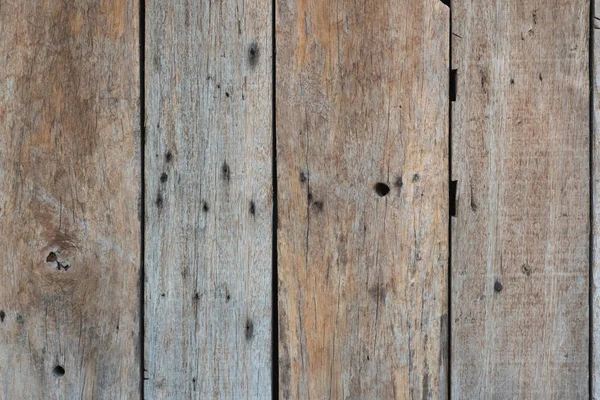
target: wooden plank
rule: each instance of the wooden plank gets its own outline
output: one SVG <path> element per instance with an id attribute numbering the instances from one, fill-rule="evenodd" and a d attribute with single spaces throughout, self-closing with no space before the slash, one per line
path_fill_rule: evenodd
<path id="1" fill-rule="evenodd" d="M 0 5 L 0 214 L 0 282 L 0 399 L 138 398 L 139 394 L 139 307 L 140 225 L 138 207 L 140 193 L 138 6 L 137 0 L 94 1 L 90 0 L 28 2 L 7 0 Z"/>
<path id="2" fill-rule="evenodd" d="M 591 366 L 591 399 L 596 400 L 600 399 L 600 293 L 599 289 L 600 285 L 600 37 L 597 32 L 600 27 L 600 17 L 597 16 L 600 9 L 600 0 L 594 0 L 591 4 L 593 13 L 590 28 L 592 44 L 592 62 L 590 66 L 592 70 L 592 99 L 593 103 L 592 114 L 592 166 L 592 251 L 592 285 L 591 289 L 592 307 L 591 322 L 593 326 L 591 339 L 592 343 Z"/>
<path id="3" fill-rule="evenodd" d="M 452 61 L 457 73 L 457 96 L 452 115 L 452 173 L 458 187 L 457 217 L 452 221 L 452 395 L 453 399 L 588 398 L 588 370 L 589 185 L 589 99 L 588 48 L 589 4 L 586 0 L 559 0 L 545 7 L 532 0 L 507 2 L 454 0 L 452 4 Z"/>
<path id="4" fill-rule="evenodd" d="M 153 0 L 146 3 L 146 123 L 145 180 L 146 184 L 145 291 L 145 397 L 153 399 L 270 398 L 271 394 L 272 188 L 272 46 L 271 3 L 267 0 L 248 3 L 232 0 L 218 2 L 181 0 L 172 2 Z"/>
<path id="5" fill-rule="evenodd" d="M 385 1 L 369 2 L 305 0 L 277 0 L 276 7 L 277 78 L 276 103 L 279 226 L 278 233 L 280 392 L 282 398 L 324 399 L 445 398 L 446 392 L 448 205 L 448 115 L 449 9 L 441 2 Z"/>

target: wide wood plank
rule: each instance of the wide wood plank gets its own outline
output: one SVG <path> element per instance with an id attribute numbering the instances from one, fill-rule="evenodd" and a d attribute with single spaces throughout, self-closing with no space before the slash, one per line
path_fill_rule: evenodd
<path id="1" fill-rule="evenodd" d="M 457 214 L 452 223 L 452 394 L 454 399 L 516 399 L 541 398 L 571 399 L 588 397 L 588 326 L 589 229 L 589 99 L 588 48 L 589 2 L 584 0 L 559 0 L 545 6 L 534 0 L 502 2 L 497 1 L 452 0 L 452 28 L 453 68 L 457 69 L 457 93 L 452 116 L 452 173 L 458 188 Z"/>
<path id="2" fill-rule="evenodd" d="M 138 5 L 137 0 L 117 0 L 111 1 L 75 0 L 67 2 L 5 0 L 0 5 L 0 178 L 0 282 L 0 399 L 134 399 L 139 397 L 139 307 L 140 225 L 138 209 L 140 191 Z"/>
<path id="3" fill-rule="evenodd" d="M 278 235 L 280 398 L 335 399 L 444 398 L 446 393 L 448 206 L 448 118 L 449 8 L 440 1 L 367 1 L 277 0 L 276 5 L 277 80 L 276 105 L 279 228 Z"/>
<path id="4" fill-rule="evenodd" d="M 244 398 L 267 399 L 271 397 L 272 192 L 272 46 L 271 2 L 266 0 L 247 3 L 238 0 L 196 1 L 181 0 L 170 2 L 151 0 L 146 3 L 146 52 L 145 63 L 146 123 L 145 180 L 146 184 L 145 289 L 145 396 L 150 399 L 240 399 Z"/>

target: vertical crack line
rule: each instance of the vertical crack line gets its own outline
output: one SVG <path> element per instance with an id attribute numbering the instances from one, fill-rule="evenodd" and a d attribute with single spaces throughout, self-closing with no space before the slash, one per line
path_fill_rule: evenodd
<path id="1" fill-rule="evenodd" d="M 272 39 L 271 43 L 272 49 L 272 90 L 271 94 L 272 106 L 272 177 L 273 203 L 272 226 L 272 341 L 271 339 L 272 347 L 271 351 L 272 365 L 271 383 L 272 391 L 272 399 L 277 399 L 279 395 L 279 346 L 278 323 L 278 250 L 277 246 L 278 216 L 277 154 L 276 110 L 276 8 L 276 0 L 272 0 L 271 9 L 271 31 Z"/>
<path id="2" fill-rule="evenodd" d="M 446 356 L 447 364 L 447 399 L 451 399 L 452 387 L 452 216 L 449 211 L 448 220 L 448 253 L 447 300 L 448 304 L 447 323 L 447 352 Z M 453 70 L 452 43 L 453 39 L 452 30 L 452 1 L 449 0 L 449 29 L 448 33 L 449 37 L 449 41 L 448 90 L 448 181 L 449 189 L 452 185 L 453 176 L 452 171 L 452 149 L 453 145 L 452 124 L 452 102 L 456 100 L 456 75 Z M 455 195 L 448 189 L 448 211 L 455 200 L 451 196 Z M 451 85 L 454 78 L 454 89 L 451 91 Z"/>
<path id="3" fill-rule="evenodd" d="M 594 268 L 594 200 L 594 149 L 595 147 L 594 136 L 594 49 L 595 11 L 594 0 L 590 0 L 589 32 L 588 36 L 589 44 L 589 85 L 590 89 L 589 98 L 589 266 L 588 289 L 589 327 L 589 347 L 588 351 L 589 357 L 588 373 L 589 383 L 589 399 L 593 398 L 594 382 L 593 383 L 594 365 L 593 328 L 594 317 L 593 302 Z"/>
<path id="4" fill-rule="evenodd" d="M 140 204 L 140 236 L 141 240 L 140 247 L 139 295 L 139 343 L 140 353 L 139 357 L 140 361 L 140 398 L 144 400 L 145 362 L 145 237 L 146 233 L 145 228 L 145 199 L 146 195 L 145 168 L 145 152 L 146 142 L 145 119 L 145 11 L 145 0 L 139 0 L 139 87 L 140 91 L 139 96 L 140 142 Z"/>

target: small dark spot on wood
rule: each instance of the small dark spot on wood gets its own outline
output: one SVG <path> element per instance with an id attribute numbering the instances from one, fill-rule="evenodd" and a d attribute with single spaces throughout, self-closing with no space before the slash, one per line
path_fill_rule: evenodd
<path id="1" fill-rule="evenodd" d="M 17 314 L 16 319 L 17 323 L 22 324 L 26 323 L 24 318 L 21 314 Z"/>
<path id="2" fill-rule="evenodd" d="M 165 293 L 161 293 L 161 297 L 165 297 Z"/>
<path id="3" fill-rule="evenodd" d="M 250 204 L 249 210 L 251 215 L 255 215 L 256 211 L 256 209 L 254 201 L 251 201 Z"/>
<path id="4" fill-rule="evenodd" d="M 156 197 L 155 202 L 156 207 L 161 208 L 162 208 L 163 204 L 163 198 L 161 193 L 159 192 Z"/>
<path id="5" fill-rule="evenodd" d="M 368 354 L 366 358 L 367 360 L 368 362 L 370 360 L 370 356 Z"/>
<path id="6" fill-rule="evenodd" d="M 165 154 L 165 161 L 168 163 L 172 161 L 173 156 L 171 151 L 169 149 Z"/>
<path id="7" fill-rule="evenodd" d="M 308 201 L 311 202 L 313 198 L 313 197 L 312 193 L 309 192 L 307 196 Z"/>
<path id="8" fill-rule="evenodd" d="M 46 262 L 56 262 L 57 260 L 57 256 L 55 252 L 50 252 L 47 257 L 46 260 Z"/>
<path id="9" fill-rule="evenodd" d="M 163 172 L 160 176 L 160 181 L 164 183 L 168 180 L 168 174 L 165 172 Z"/>
<path id="10" fill-rule="evenodd" d="M 538 77 L 540 81 L 543 81 L 543 77 L 541 73 L 540 72 Z"/>
<path id="11" fill-rule="evenodd" d="M 387 195 L 390 191 L 390 189 L 388 185 L 384 183 L 380 182 L 379 182 L 374 185 L 374 189 L 376 193 L 379 197 L 383 197 Z"/>
<path id="12" fill-rule="evenodd" d="M 299 178 L 301 183 L 305 183 L 307 180 L 307 174 L 306 176 L 305 172 L 301 171 L 299 175 Z"/>
<path id="13" fill-rule="evenodd" d="M 252 320 L 248 319 L 246 323 L 245 330 L 245 336 L 246 340 L 250 340 L 253 338 L 254 332 L 254 328 Z"/>
<path id="14" fill-rule="evenodd" d="M 226 294 L 226 302 L 229 302 L 231 300 L 231 296 L 228 292 L 228 294 Z"/>
<path id="15" fill-rule="evenodd" d="M 118 324 L 116 327 L 117 332 L 118 331 L 119 331 L 120 328 Z"/>
<path id="16" fill-rule="evenodd" d="M 221 169 L 222 171 L 222 178 L 227 181 L 231 180 L 230 179 L 230 168 L 226 161 L 224 161 Z"/>
<path id="17" fill-rule="evenodd" d="M 523 264 L 521 268 L 523 273 L 524 274 L 529 277 L 532 273 L 532 267 L 526 263 L 524 264 Z"/>
<path id="18" fill-rule="evenodd" d="M 0 310 L 0 322 L 4 322 L 6 315 L 4 311 L 2 310 Z"/>
<path id="19" fill-rule="evenodd" d="M 248 52 L 248 60 L 251 67 L 255 67 L 258 63 L 259 55 L 259 48 L 257 43 L 256 42 L 252 42 L 249 47 Z"/>
<path id="20" fill-rule="evenodd" d="M 515 82 L 513 78 L 510 79 L 510 84 L 513 85 L 514 85 Z"/>
<path id="21" fill-rule="evenodd" d="M 402 188 L 403 186 L 403 180 L 402 176 L 398 176 L 394 183 L 397 188 Z"/>
<path id="22" fill-rule="evenodd" d="M 228 97 L 229 99 L 230 95 L 229 92 L 227 92 L 225 93 L 226 97 Z"/>
<path id="23" fill-rule="evenodd" d="M 500 292 L 503 290 L 503 286 L 501 282 L 500 281 L 496 281 L 494 284 L 494 291 L 499 293 Z"/>
<path id="24" fill-rule="evenodd" d="M 324 203 L 321 201 L 317 201 L 313 202 L 313 207 L 318 211 L 322 211 L 324 207 Z"/>
<path id="25" fill-rule="evenodd" d="M 65 368 L 59 365 L 57 365 L 53 368 L 52 372 L 55 377 L 60 377 L 64 376 L 65 372 Z"/>
<path id="26" fill-rule="evenodd" d="M 220 89 L 221 87 L 221 85 L 219 84 L 217 84 L 217 88 Z"/>
<path id="27" fill-rule="evenodd" d="M 202 208 L 203 212 L 207 213 L 209 210 L 209 206 L 207 202 L 205 201 L 204 200 Z"/>
<path id="28" fill-rule="evenodd" d="M 197 291 L 194 295 L 194 300 L 197 301 L 200 299 L 200 295 Z"/>
<path id="29" fill-rule="evenodd" d="M 420 177 L 419 174 L 414 174 L 412 178 L 412 182 L 415 183 L 419 181 L 420 181 Z"/>

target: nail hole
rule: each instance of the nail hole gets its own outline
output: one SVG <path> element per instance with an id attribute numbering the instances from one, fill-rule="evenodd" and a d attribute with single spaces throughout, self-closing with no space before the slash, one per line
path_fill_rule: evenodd
<path id="1" fill-rule="evenodd" d="M 381 197 L 383 197 L 387 195 L 389 193 L 390 189 L 388 185 L 384 183 L 379 182 L 375 184 L 374 189 L 377 195 Z"/>
<path id="2" fill-rule="evenodd" d="M 65 370 L 62 366 L 58 365 L 56 365 L 53 369 L 53 375 L 56 377 L 60 377 L 64 376 L 65 372 Z"/>
<path id="3" fill-rule="evenodd" d="M 206 201 L 204 202 L 203 203 L 202 209 L 204 213 L 205 211 L 205 213 L 209 211 L 209 207 Z"/>
<path id="4" fill-rule="evenodd" d="M 501 282 L 500 281 L 496 281 L 494 285 L 494 290 L 497 292 L 501 292 L 503 290 L 503 286 Z"/>
<path id="5" fill-rule="evenodd" d="M 168 176 L 167 173 L 163 172 L 160 176 L 160 181 L 164 183 L 165 182 L 168 180 Z"/>

